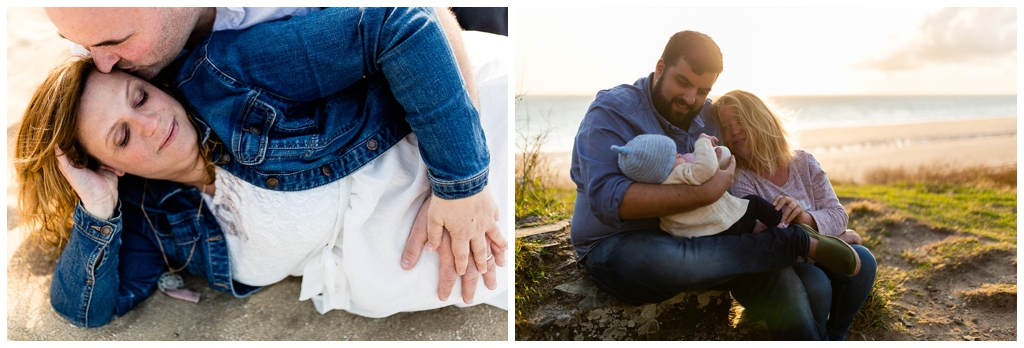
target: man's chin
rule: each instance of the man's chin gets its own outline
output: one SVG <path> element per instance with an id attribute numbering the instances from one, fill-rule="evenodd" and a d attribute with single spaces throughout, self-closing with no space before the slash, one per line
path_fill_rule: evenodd
<path id="1" fill-rule="evenodd" d="M 153 69 L 147 68 L 143 68 L 145 69 L 140 69 L 133 72 L 132 73 L 138 76 L 143 79 L 148 80 L 149 80 L 157 76 L 158 72 L 159 71 L 154 71 Z"/>

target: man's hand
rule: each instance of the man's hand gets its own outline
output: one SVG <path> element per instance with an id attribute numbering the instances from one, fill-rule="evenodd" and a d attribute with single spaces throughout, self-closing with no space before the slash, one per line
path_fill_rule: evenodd
<path id="1" fill-rule="evenodd" d="M 460 199 L 446 200 L 434 197 L 428 210 L 427 223 L 427 245 L 428 251 L 436 251 L 443 242 L 441 238 L 445 228 L 450 234 L 452 251 L 454 255 L 457 273 L 461 275 L 465 274 L 471 250 L 478 270 L 486 270 L 488 259 L 492 257 L 491 253 L 488 247 L 488 238 L 502 251 L 507 250 L 507 243 L 501 234 L 497 224 L 499 217 L 498 209 L 489 190 L 489 186 L 485 186 L 483 190 L 472 196 Z"/>
<path id="2" fill-rule="evenodd" d="M 619 219 L 628 220 L 652 218 L 686 212 L 711 204 L 721 198 L 732 184 L 736 165 L 734 156 L 730 156 L 729 165 L 726 169 L 717 170 L 715 174 L 703 184 L 696 186 L 681 184 L 671 185 L 649 184 L 633 182 L 628 188 L 619 207 Z"/>
<path id="3" fill-rule="evenodd" d="M 416 266 L 423 250 L 427 240 L 426 224 L 427 214 L 432 197 L 428 197 L 418 212 L 404 250 L 401 265 L 403 269 L 409 270 Z M 455 259 L 450 247 L 450 236 L 446 230 L 442 236 L 441 246 L 438 250 L 440 258 L 438 297 L 441 301 L 446 301 L 452 292 L 458 275 L 455 269 Z M 499 248 L 494 242 L 488 242 L 493 256 L 488 262 L 487 272 L 483 274 L 485 286 L 489 289 L 495 289 L 497 285 L 495 272 L 491 272 L 495 266 L 504 267 L 505 263 L 504 251 Z M 463 301 L 468 304 L 472 302 L 480 274 L 474 262 L 467 265 L 466 274 L 462 276 L 462 291 Z"/>

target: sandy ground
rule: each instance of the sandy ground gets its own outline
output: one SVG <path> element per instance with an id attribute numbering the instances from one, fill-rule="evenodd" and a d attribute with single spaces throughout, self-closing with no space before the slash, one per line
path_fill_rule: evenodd
<path id="1" fill-rule="evenodd" d="M 211 290 L 201 277 L 186 278 L 187 286 L 202 292 L 202 299 L 198 305 L 172 299 L 161 294 L 153 295 L 130 313 L 101 328 L 87 329 L 74 327 L 55 313 L 49 305 L 48 292 L 53 264 L 38 255 L 24 240 L 24 233 L 16 227 L 14 184 L 10 179 L 10 151 L 2 174 L 7 185 L 7 245 L 6 250 L 7 336 L 8 340 L 505 340 L 509 339 L 510 313 L 487 305 L 459 309 L 452 307 L 413 313 L 404 313 L 381 319 L 370 319 L 335 310 L 320 316 L 309 301 L 299 302 L 300 278 L 291 278 L 264 289 L 245 299 L 236 299 L 228 294 Z M 7 113 L 8 141 L 15 133 L 17 124 L 33 91 L 51 68 L 70 56 L 68 43 L 59 37 L 41 9 L 7 8 L 8 36 L 8 94 Z"/>
<path id="2" fill-rule="evenodd" d="M 913 169 L 923 165 L 943 164 L 961 166 L 977 166 L 998 167 L 1015 165 L 1017 161 L 1017 118 L 1000 118 L 971 121 L 955 121 L 897 125 L 850 127 L 807 130 L 794 134 L 799 142 L 799 147 L 812 153 L 828 174 L 832 181 L 862 182 L 866 173 L 875 168 L 904 168 Z M 569 177 L 571 165 L 571 154 L 567 152 L 547 154 L 545 158 L 554 177 L 554 184 L 560 187 L 575 188 Z"/>

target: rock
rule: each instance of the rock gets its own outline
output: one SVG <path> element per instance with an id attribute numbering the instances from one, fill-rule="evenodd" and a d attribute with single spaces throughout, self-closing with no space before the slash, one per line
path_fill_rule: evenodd
<path id="1" fill-rule="evenodd" d="M 598 289 L 593 283 L 593 282 L 586 278 L 582 278 L 572 282 L 562 284 L 555 286 L 555 289 L 568 293 L 572 294 L 589 296 L 597 293 Z"/>
<path id="2" fill-rule="evenodd" d="M 916 315 L 916 313 L 912 311 L 911 311 L 906 314 L 911 317 L 917 316 Z"/>
<path id="3" fill-rule="evenodd" d="M 601 339 L 606 341 L 613 340 L 619 340 L 626 336 L 627 333 L 625 329 L 618 327 L 613 327 L 606 329 Z"/>
<path id="4" fill-rule="evenodd" d="M 636 326 L 636 324 L 634 320 L 629 320 L 627 323 L 627 327 L 632 328 Z"/>
<path id="5" fill-rule="evenodd" d="M 655 304 L 648 304 L 644 306 L 643 307 L 641 311 L 641 318 L 648 319 L 655 319 L 657 316 L 657 305 Z"/>
<path id="6" fill-rule="evenodd" d="M 706 306 L 710 303 L 711 298 L 714 297 L 719 298 L 717 304 L 721 304 L 721 300 L 720 296 L 724 293 L 721 291 L 706 291 L 699 294 L 697 298 L 698 300 L 698 308 L 702 308 Z"/>
<path id="7" fill-rule="evenodd" d="M 572 317 L 573 316 L 568 313 L 562 313 L 556 317 L 554 324 L 560 327 L 563 327 L 567 325 L 571 322 Z"/>
<path id="8" fill-rule="evenodd" d="M 649 320 L 638 328 L 637 333 L 643 335 L 652 334 L 657 332 L 660 328 L 659 324 L 657 320 Z"/>
<path id="9" fill-rule="evenodd" d="M 957 325 L 964 325 L 964 321 L 962 319 L 958 318 L 953 318 L 953 322 Z"/>

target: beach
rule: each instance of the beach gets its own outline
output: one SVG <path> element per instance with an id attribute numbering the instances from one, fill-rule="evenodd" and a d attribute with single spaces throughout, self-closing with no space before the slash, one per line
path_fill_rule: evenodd
<path id="1" fill-rule="evenodd" d="M 16 183 L 11 179 L 12 141 L 31 94 L 51 68 L 70 57 L 68 41 L 61 39 L 41 8 L 7 8 L 8 48 L 7 159 L 3 176 L 7 186 L 6 202 L 7 206 L 7 336 L 8 340 L 461 340 L 508 340 L 509 312 L 485 305 L 460 309 L 452 307 L 412 313 L 402 313 L 379 319 L 361 317 L 338 310 L 319 315 L 310 301 L 298 302 L 301 278 L 292 277 L 263 289 L 244 299 L 237 299 L 224 292 L 212 291 L 202 277 L 186 276 L 186 286 L 201 293 L 202 297 L 198 304 L 176 300 L 157 292 L 127 314 L 100 328 L 88 329 L 75 327 L 55 313 L 49 303 L 49 288 L 54 262 L 41 256 L 25 241 L 26 233 L 17 226 Z"/>
<path id="2" fill-rule="evenodd" d="M 903 168 L 912 170 L 921 166 L 946 165 L 961 167 L 995 167 L 1015 166 L 1017 161 L 1017 127 L 1016 118 L 997 118 L 992 119 L 888 125 L 809 129 L 792 133 L 798 140 L 798 148 L 807 150 L 818 160 L 832 181 L 853 182 L 863 182 L 867 173 L 878 168 Z M 558 187 L 575 188 L 569 176 L 571 165 L 571 153 L 566 152 L 544 154 L 553 178 L 552 184 Z"/>

